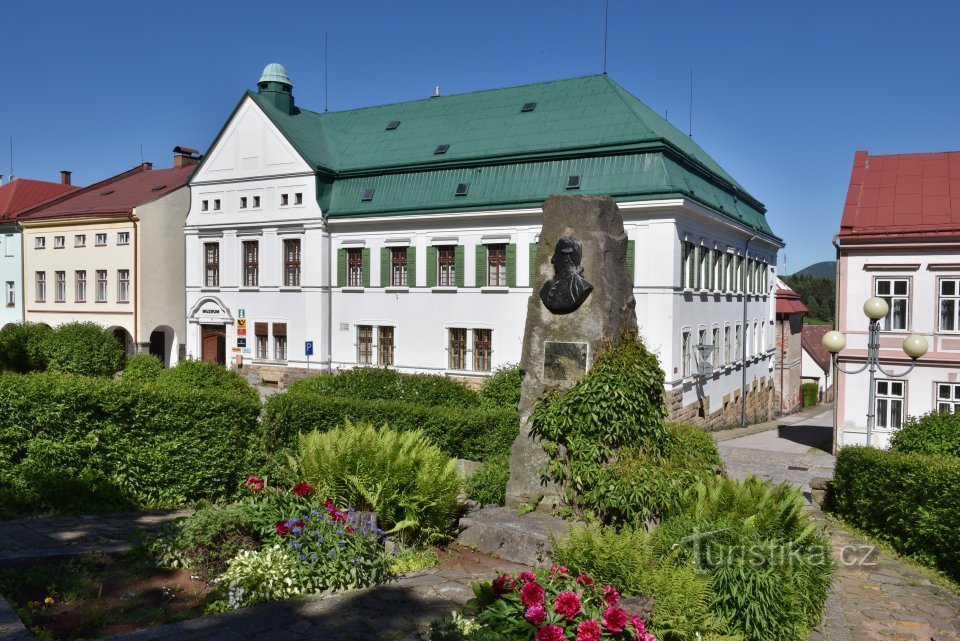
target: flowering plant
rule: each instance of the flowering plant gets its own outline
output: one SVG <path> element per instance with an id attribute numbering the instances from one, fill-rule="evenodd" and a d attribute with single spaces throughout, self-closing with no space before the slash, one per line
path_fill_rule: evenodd
<path id="1" fill-rule="evenodd" d="M 548 573 L 523 572 L 518 575 L 502 574 L 492 581 L 473 585 L 475 596 L 468 604 L 479 612 L 476 622 L 506 639 L 533 639 L 537 641 L 600 641 L 604 639 L 618 639 L 642 641 L 656 641 L 655 636 L 647 631 L 646 622 L 641 615 L 628 612 L 620 606 L 620 594 L 610 585 L 599 586 L 589 575 L 571 576 L 564 566 L 553 566 Z"/>

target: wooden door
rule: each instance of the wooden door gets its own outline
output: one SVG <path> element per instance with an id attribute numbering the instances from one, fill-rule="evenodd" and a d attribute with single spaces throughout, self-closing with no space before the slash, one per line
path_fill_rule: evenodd
<path id="1" fill-rule="evenodd" d="M 202 325 L 201 348 L 201 359 L 205 361 L 218 363 L 222 365 L 226 365 L 225 332 L 225 326 L 221 325 Z"/>

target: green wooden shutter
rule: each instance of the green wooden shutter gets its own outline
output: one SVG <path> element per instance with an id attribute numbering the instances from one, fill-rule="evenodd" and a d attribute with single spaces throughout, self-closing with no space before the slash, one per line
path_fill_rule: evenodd
<path id="1" fill-rule="evenodd" d="M 339 287 L 344 287 L 346 284 L 346 249 L 338 249 L 337 256 L 337 283 Z"/>
<path id="2" fill-rule="evenodd" d="M 464 272 L 464 247 L 458 244 L 455 248 L 455 285 L 458 287 L 464 287 L 465 283 Z"/>
<path id="3" fill-rule="evenodd" d="M 529 284 L 531 287 L 535 287 L 537 276 L 537 265 L 538 243 L 531 243 L 529 246 Z"/>
<path id="4" fill-rule="evenodd" d="M 475 284 L 476 287 L 484 287 L 487 283 L 486 269 L 487 265 L 487 250 L 485 245 L 476 245 L 476 250 L 475 263 L 476 267 Z"/>
<path id="5" fill-rule="evenodd" d="M 390 248 L 383 247 L 380 252 L 380 286 L 387 287 L 391 285 L 390 276 L 390 264 L 391 252 Z"/>
<path id="6" fill-rule="evenodd" d="M 409 287 L 416 287 L 416 246 L 407 247 L 407 282 Z"/>
<path id="7" fill-rule="evenodd" d="M 506 261 L 507 283 L 507 287 L 516 287 L 516 266 L 517 244 L 508 244 L 506 247 Z"/>
<path id="8" fill-rule="evenodd" d="M 635 284 L 635 240 L 628 240 L 626 255 L 626 261 L 628 274 L 631 285 Z"/>
<path id="9" fill-rule="evenodd" d="M 427 246 L 427 253 L 426 278 L 426 287 L 435 287 L 438 285 L 437 278 L 437 248 L 434 246 Z"/>
<path id="10" fill-rule="evenodd" d="M 362 248 L 361 278 L 362 286 L 366 288 L 370 286 L 370 248 Z"/>

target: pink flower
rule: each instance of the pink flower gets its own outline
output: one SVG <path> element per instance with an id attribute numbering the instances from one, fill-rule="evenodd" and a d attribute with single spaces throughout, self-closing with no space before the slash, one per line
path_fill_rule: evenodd
<path id="1" fill-rule="evenodd" d="M 543 605 L 533 605 L 526 610 L 525 615 L 525 619 L 533 625 L 540 626 L 543 622 L 547 614 Z"/>
<path id="2" fill-rule="evenodd" d="M 545 593 L 545 589 L 536 582 L 524 583 L 520 590 L 521 600 L 524 606 L 529 608 L 535 605 L 543 605 Z"/>
<path id="3" fill-rule="evenodd" d="M 581 574 L 580 576 L 575 579 L 576 583 L 584 587 L 593 585 L 594 583 L 593 579 L 589 575 L 585 574 Z"/>
<path id="4" fill-rule="evenodd" d="M 557 595 L 554 604 L 554 610 L 567 620 L 573 620 L 582 610 L 580 601 L 577 595 L 572 592 L 566 591 Z"/>
<path id="5" fill-rule="evenodd" d="M 264 485 L 264 481 L 258 477 L 249 477 L 245 483 L 245 487 L 251 488 L 254 493 L 259 492 L 263 489 Z"/>
<path id="6" fill-rule="evenodd" d="M 602 633 L 597 621 L 593 619 L 589 619 L 580 623 L 577 627 L 577 632 L 576 641 L 601 641 Z"/>
<path id="7" fill-rule="evenodd" d="M 608 584 L 604 586 L 604 600 L 607 605 L 613 607 L 617 605 L 619 601 L 620 596 L 617 590 Z"/>
<path id="8" fill-rule="evenodd" d="M 614 633 L 622 632 L 627 624 L 627 614 L 625 610 L 615 607 L 610 607 L 603 611 L 601 622 L 605 628 Z"/>
<path id="9" fill-rule="evenodd" d="M 513 591 L 515 589 L 516 583 L 514 579 L 508 575 L 504 574 L 499 576 L 493 580 L 492 585 L 495 596 L 498 598 Z"/>
<path id="10" fill-rule="evenodd" d="M 567 575 L 568 571 L 566 567 L 562 566 L 552 565 L 551 568 L 551 574 Z"/>
<path id="11" fill-rule="evenodd" d="M 292 491 L 296 496 L 303 498 L 307 496 L 314 488 L 309 484 L 305 482 L 302 482 L 296 485 Z"/>
<path id="12" fill-rule="evenodd" d="M 529 571 L 525 571 L 518 574 L 518 579 L 522 582 L 527 583 L 536 581 L 536 577 L 535 574 Z"/>
<path id="13" fill-rule="evenodd" d="M 634 615 L 630 617 L 630 621 L 633 627 L 638 638 L 643 638 L 643 636 L 646 632 L 645 622 L 643 618 L 639 615 Z"/>
<path id="14" fill-rule="evenodd" d="M 566 637 L 562 628 L 555 625 L 549 625 L 539 629 L 535 636 L 535 641 L 564 641 Z"/>

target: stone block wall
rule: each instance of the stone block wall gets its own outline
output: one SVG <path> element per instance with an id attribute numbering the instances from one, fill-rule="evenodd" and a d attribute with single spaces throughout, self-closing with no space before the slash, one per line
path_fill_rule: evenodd
<path id="1" fill-rule="evenodd" d="M 714 431 L 740 426 L 741 418 L 741 390 L 737 389 L 723 397 L 721 407 L 711 407 L 709 396 L 683 406 L 683 389 L 675 389 L 665 393 L 665 399 L 668 409 L 668 420 L 697 425 L 708 431 Z M 748 384 L 746 400 L 746 417 L 748 425 L 773 419 L 776 407 L 773 382 L 765 376 Z"/>
<path id="2" fill-rule="evenodd" d="M 280 365 L 246 363 L 236 371 L 254 384 L 285 389 L 293 383 L 306 377 L 319 375 L 324 373 L 320 366 L 308 370 L 304 368 L 294 368 Z"/>

